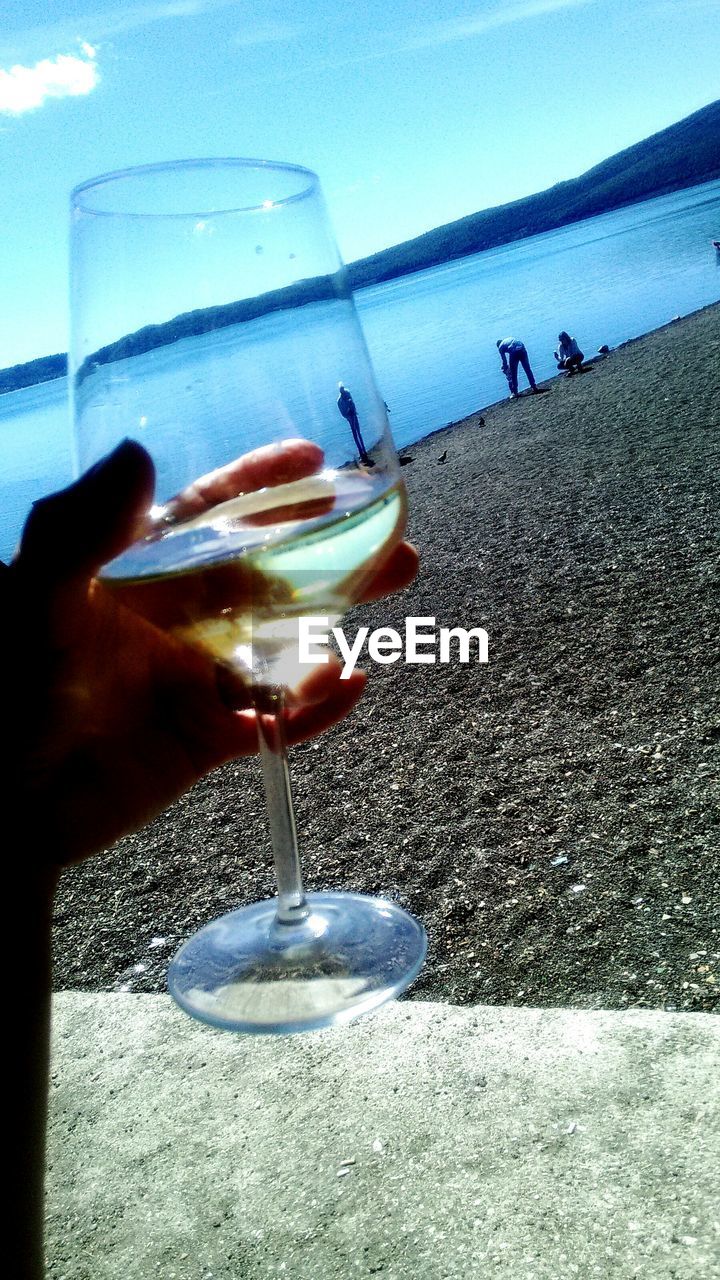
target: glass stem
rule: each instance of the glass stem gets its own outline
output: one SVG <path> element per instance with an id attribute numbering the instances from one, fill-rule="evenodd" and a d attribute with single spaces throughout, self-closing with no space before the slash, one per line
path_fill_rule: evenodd
<path id="1" fill-rule="evenodd" d="M 282 924 L 297 924 L 307 917 L 307 909 L 301 875 L 283 718 L 283 695 L 278 692 L 272 715 L 257 709 L 258 733 L 268 815 L 278 891 L 277 923 Z"/>

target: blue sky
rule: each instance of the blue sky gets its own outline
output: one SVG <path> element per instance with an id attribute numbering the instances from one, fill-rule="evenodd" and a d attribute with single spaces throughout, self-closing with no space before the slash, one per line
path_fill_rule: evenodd
<path id="1" fill-rule="evenodd" d="M 67 348 L 67 207 L 70 188 L 95 174 L 135 164 L 200 155 L 246 155 L 305 163 L 321 176 L 341 252 L 348 261 L 470 212 L 530 193 L 583 171 L 610 154 L 673 122 L 720 96 L 720 0 L 406 0 L 361 0 L 353 6 L 324 0 L 116 0 L 5 0 L 0 36 L 0 191 L 1 367 Z"/>

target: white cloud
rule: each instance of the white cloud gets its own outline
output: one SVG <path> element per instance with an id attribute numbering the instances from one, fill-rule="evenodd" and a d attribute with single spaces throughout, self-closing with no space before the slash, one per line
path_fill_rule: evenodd
<path id="1" fill-rule="evenodd" d="M 95 52 L 90 45 L 84 44 L 82 48 L 85 56 L 65 55 L 42 59 L 33 66 L 14 65 L 8 70 L 0 70 L 0 113 L 18 115 L 41 106 L 47 99 L 86 95 L 94 89 L 100 79 L 95 59 Z"/>

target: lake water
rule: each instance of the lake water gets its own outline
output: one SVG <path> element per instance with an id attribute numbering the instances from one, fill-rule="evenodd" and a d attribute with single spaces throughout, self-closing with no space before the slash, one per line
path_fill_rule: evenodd
<path id="1" fill-rule="evenodd" d="M 560 328 L 576 336 L 587 357 L 605 343 L 612 346 L 720 299 L 720 257 L 710 242 L 720 237 L 720 181 L 656 199 L 361 291 L 355 298 L 381 392 L 391 411 L 390 419 L 397 445 L 403 446 L 508 394 L 494 342 L 511 334 L 524 339 L 538 380 L 556 371 L 552 354 Z M 27 508 L 34 499 L 67 482 L 72 472 L 66 379 L 0 396 L 0 558 L 12 554 Z"/>

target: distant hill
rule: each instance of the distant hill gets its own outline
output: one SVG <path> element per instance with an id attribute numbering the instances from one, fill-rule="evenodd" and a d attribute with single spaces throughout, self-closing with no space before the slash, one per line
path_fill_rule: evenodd
<path id="1" fill-rule="evenodd" d="M 67 356 L 62 353 L 38 358 L 32 361 L 0 370 L 0 395 L 6 392 L 56 379 L 65 375 L 67 371 Z"/>
<path id="2" fill-rule="evenodd" d="M 501 206 L 470 215 L 348 265 L 351 288 L 358 289 L 482 251 L 663 194 L 720 178 L 720 99 L 674 125 L 609 158 L 577 178 L 565 181 L 537 194 Z M 150 326 L 94 354 L 93 362 L 100 363 L 165 344 L 191 334 L 227 326 L 287 306 L 295 306 L 333 295 L 331 278 L 299 282 L 285 290 L 178 317 L 164 325 Z M 65 375 L 67 367 L 66 355 L 53 355 L 0 371 L 0 394 Z"/>
<path id="3" fill-rule="evenodd" d="M 580 177 L 562 182 L 537 194 L 501 206 L 470 215 L 351 264 L 348 268 L 352 289 L 358 289 L 549 230 L 652 197 L 720 178 L 720 99 L 683 120 L 598 164 Z"/>

